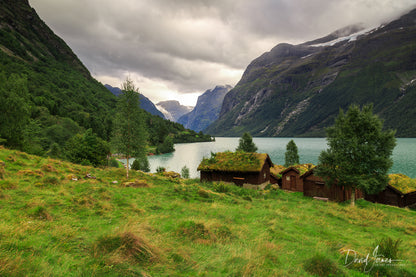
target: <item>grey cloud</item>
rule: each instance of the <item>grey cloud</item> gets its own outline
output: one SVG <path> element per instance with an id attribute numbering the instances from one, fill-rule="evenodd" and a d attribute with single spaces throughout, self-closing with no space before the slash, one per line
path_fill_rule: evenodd
<path id="1" fill-rule="evenodd" d="M 182 92 L 204 91 L 212 86 L 230 78 L 220 73 L 224 71 L 243 71 L 250 61 L 280 42 L 299 43 L 325 35 L 337 29 L 353 23 L 362 22 L 374 25 L 403 13 L 414 5 L 414 0 L 287 0 L 175 0 L 116 0 L 31 0 L 30 2 L 49 26 L 69 44 L 94 75 L 118 75 L 122 72 L 133 72 L 145 77 L 165 81 Z"/>

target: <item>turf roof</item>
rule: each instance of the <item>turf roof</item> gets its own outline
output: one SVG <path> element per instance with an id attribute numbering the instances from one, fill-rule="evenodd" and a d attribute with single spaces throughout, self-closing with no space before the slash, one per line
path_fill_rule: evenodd
<path id="1" fill-rule="evenodd" d="M 264 153 L 231 152 L 227 151 L 228 152 L 211 153 L 211 157 L 203 159 L 198 167 L 198 171 L 222 171 L 245 172 L 257 172 L 261 170 L 268 159 L 271 163 L 270 159 L 268 155 Z"/>

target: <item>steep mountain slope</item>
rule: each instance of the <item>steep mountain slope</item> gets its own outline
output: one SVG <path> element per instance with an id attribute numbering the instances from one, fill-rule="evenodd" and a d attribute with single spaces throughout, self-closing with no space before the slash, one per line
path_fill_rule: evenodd
<path id="1" fill-rule="evenodd" d="M 217 86 L 213 89 L 208 90 L 198 97 L 197 103 L 195 107 L 191 112 L 184 115 L 178 119 L 178 123 L 182 124 L 187 128 L 191 129 L 198 132 L 203 130 L 207 127 L 218 118 L 225 95 L 233 88 L 228 85 L 223 86 Z"/>
<path id="2" fill-rule="evenodd" d="M 0 101 L 0 144 L 4 144 L 9 147 L 15 147 L 30 153 L 41 155 L 49 155 L 53 152 L 55 157 L 65 158 L 67 141 L 77 134 L 82 134 L 89 128 L 100 137 L 108 141 L 112 131 L 112 122 L 115 112 L 117 98 L 106 88 L 92 77 L 87 69 L 62 39 L 55 35 L 51 29 L 38 17 L 35 10 L 31 8 L 27 0 L 2 0 L 0 6 Z M 168 121 L 145 112 L 143 114 L 149 134 L 149 141 L 151 145 L 157 145 L 163 142 L 167 136 L 173 136 L 175 142 L 209 141 L 211 136 L 203 136 L 185 128 L 180 124 Z M 26 112 L 25 121 L 19 122 L 19 144 L 15 143 L 16 137 L 8 134 L 8 127 L 1 123 L 5 121 L 5 116 L 12 112 L 16 113 L 13 105 L 6 105 L 4 101 L 9 95 L 13 96 Z M 16 121 L 24 117 L 16 115 Z"/>
<path id="3" fill-rule="evenodd" d="M 157 108 L 164 114 L 165 118 L 174 122 L 177 122 L 180 117 L 189 112 L 192 111 L 193 107 L 181 105 L 179 101 L 173 100 L 168 100 L 166 101 L 162 101 L 156 104 Z"/>
<path id="4" fill-rule="evenodd" d="M 89 72 L 64 41 L 54 34 L 52 30 L 39 18 L 34 9 L 30 7 L 27 0 L 2 0 L 0 7 L 0 72 L 8 78 L 14 74 L 25 80 L 30 94 L 30 99 L 33 133 L 44 132 L 46 128 L 63 122 L 60 118 L 71 118 L 73 130 L 80 128 L 92 128 L 94 132 L 104 139 L 109 137 L 111 126 L 111 112 L 115 106 L 116 98 L 98 82 L 92 78 Z M 44 148 L 54 141 L 42 138 L 37 143 Z"/>
<path id="5" fill-rule="evenodd" d="M 374 103 L 374 111 L 385 120 L 385 127 L 397 129 L 397 136 L 416 136 L 416 52 L 416 9 L 398 19 L 375 30 L 361 30 L 360 26 L 350 27 L 334 33 L 324 38 L 298 45 L 280 44 L 253 61 L 247 68 L 240 82 L 225 96 L 219 119 L 206 130 L 215 135 L 239 135 L 247 131 L 256 136 L 323 136 L 325 127 L 332 124 L 340 108 L 346 109 L 352 103 L 361 104 Z"/>
<path id="6" fill-rule="evenodd" d="M 153 103 L 152 101 L 142 94 L 139 94 L 140 106 L 142 109 L 150 113 L 150 114 L 159 116 L 164 119 L 165 119 L 164 115 L 159 111 Z M 107 84 L 106 83 L 105 87 L 116 96 L 120 95 L 122 93 L 121 89 L 117 87 L 113 87 Z"/>

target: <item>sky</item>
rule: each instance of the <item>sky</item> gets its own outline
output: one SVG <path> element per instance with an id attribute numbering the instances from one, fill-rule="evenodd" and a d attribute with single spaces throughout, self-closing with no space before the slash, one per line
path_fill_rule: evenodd
<path id="1" fill-rule="evenodd" d="M 140 92 L 155 103 L 166 100 L 178 100 L 184 105 L 195 105 L 199 94 L 218 85 L 236 85 L 250 62 L 279 43 L 297 44 L 321 37 L 350 24 L 362 23 L 369 27 L 376 27 L 395 18 L 416 7 L 416 0 L 209 0 L 29 0 L 30 4 L 51 29 L 66 42 L 98 81 L 118 88 L 127 77 L 132 79 Z"/>

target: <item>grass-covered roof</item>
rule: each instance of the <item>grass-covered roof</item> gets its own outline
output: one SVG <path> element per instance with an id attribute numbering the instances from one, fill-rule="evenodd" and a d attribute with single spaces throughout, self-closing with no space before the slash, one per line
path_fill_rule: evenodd
<path id="1" fill-rule="evenodd" d="M 264 153 L 233 152 L 227 151 L 228 152 L 211 153 L 211 157 L 203 159 L 198 167 L 198 171 L 222 171 L 245 172 L 256 172 L 261 171 L 266 161 L 268 161 L 272 164 L 270 159 L 268 155 Z"/>
<path id="2" fill-rule="evenodd" d="M 413 179 L 403 174 L 390 174 L 389 177 L 390 178 L 389 185 L 400 191 L 404 194 L 416 191 L 416 179 Z"/>

